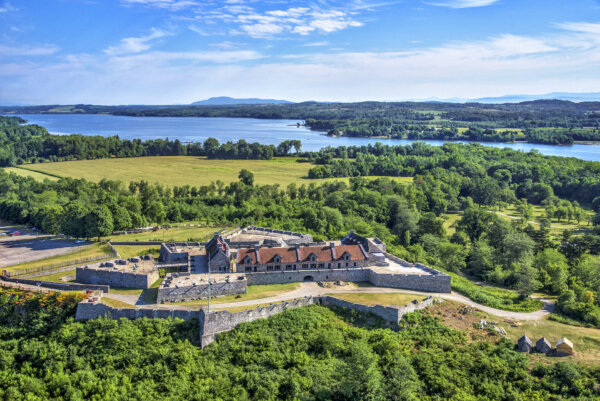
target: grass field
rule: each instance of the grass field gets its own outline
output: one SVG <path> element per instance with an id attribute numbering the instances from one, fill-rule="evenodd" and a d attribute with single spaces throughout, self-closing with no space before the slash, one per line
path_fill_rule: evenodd
<path id="1" fill-rule="evenodd" d="M 138 307 L 134 305 L 114 299 L 105 297 L 101 297 L 101 302 L 109 306 L 116 308 L 136 308 Z"/>
<path id="2" fill-rule="evenodd" d="M 114 245 L 114 247 L 122 258 L 127 259 L 132 257 L 145 255 L 152 254 L 156 259 L 159 255 L 160 251 L 160 245 L 153 246 L 147 245 Z"/>
<path id="3" fill-rule="evenodd" d="M 211 304 L 219 304 L 233 302 L 238 302 L 258 299 L 270 297 L 297 289 L 301 285 L 298 283 L 288 283 L 284 284 L 262 285 L 252 285 L 247 287 L 247 293 L 241 295 L 238 299 L 237 296 L 228 296 L 211 299 Z M 199 300 L 171 303 L 176 305 L 199 306 L 206 306 L 208 302 L 205 298 L 204 300 Z"/>
<path id="4" fill-rule="evenodd" d="M 555 218 L 551 219 L 552 228 L 551 230 L 552 234 L 559 235 L 566 229 L 577 231 L 586 231 L 589 227 L 587 221 L 581 221 L 578 223 L 574 219 L 569 222 L 564 219 L 559 221 Z M 501 213 L 500 217 L 510 220 L 515 220 L 510 217 L 522 218 L 514 205 L 512 205 L 497 212 Z M 533 205 L 533 222 L 536 223 L 539 217 L 546 217 L 546 212 L 544 208 L 540 206 Z M 589 210 L 585 210 L 587 215 L 593 215 L 593 211 Z M 502 215 L 512 216 L 508 217 Z"/>
<path id="5" fill-rule="evenodd" d="M 390 293 L 332 293 L 330 294 L 325 294 L 348 301 L 365 305 L 404 306 L 415 300 L 421 301 L 426 297 L 412 294 Z"/>
<path id="6" fill-rule="evenodd" d="M 158 229 L 160 230 L 133 234 L 115 235 L 104 237 L 106 239 L 116 242 L 147 241 L 187 241 L 191 240 L 198 241 L 203 241 L 209 239 L 216 232 L 224 229 L 228 229 L 230 227 L 209 227 L 187 226 L 178 226 L 167 229 Z"/>
<path id="7" fill-rule="evenodd" d="M 214 181 L 220 180 L 226 183 L 238 180 L 238 174 L 241 169 L 247 169 L 255 173 L 255 184 L 279 184 L 284 187 L 291 183 L 298 184 L 323 181 L 306 179 L 309 169 L 314 166 L 309 163 L 298 163 L 296 158 L 290 157 L 267 160 L 209 160 L 205 158 L 180 156 L 150 156 L 135 158 L 120 158 L 74 161 L 26 165 L 9 170 L 24 175 L 30 175 L 37 174 L 36 178 L 45 177 L 44 173 L 53 175 L 77 178 L 85 178 L 92 181 L 99 181 L 104 178 L 122 181 L 127 184 L 131 181 L 145 180 L 151 183 L 158 183 L 168 186 L 179 186 L 188 185 L 195 186 L 206 185 Z M 404 182 L 413 182 L 411 177 L 394 177 L 394 179 Z M 347 177 L 339 180 L 348 181 Z"/>
<path id="8" fill-rule="evenodd" d="M 43 281 L 56 282 L 63 282 L 59 279 L 66 276 L 71 276 L 76 274 L 76 270 L 74 269 L 72 270 L 55 273 L 53 273 L 41 276 L 37 276 L 33 279 L 36 280 Z"/>
<path id="9" fill-rule="evenodd" d="M 52 265 L 60 263 L 67 263 L 65 266 L 69 266 L 68 262 L 75 264 L 81 259 L 89 258 L 112 253 L 110 249 L 107 245 L 97 243 L 87 246 L 78 248 L 75 252 L 55 256 L 21 264 L 11 266 L 4 269 L 10 272 L 13 272 L 24 269 L 41 267 L 47 265 Z"/>
<path id="10" fill-rule="evenodd" d="M 11 167 L 9 168 L 4 168 L 4 169 L 7 173 L 11 173 L 11 172 L 21 176 L 26 176 L 35 178 L 37 180 L 42 181 L 45 179 L 53 180 L 57 180 L 58 178 L 56 177 L 41 173 L 35 171 L 27 170 L 20 168 L 15 167 Z"/>

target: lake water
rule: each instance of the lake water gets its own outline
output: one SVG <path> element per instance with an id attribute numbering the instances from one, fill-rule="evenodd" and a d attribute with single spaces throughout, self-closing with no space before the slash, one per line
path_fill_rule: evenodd
<path id="1" fill-rule="evenodd" d="M 411 144 L 414 140 L 354 138 L 345 137 L 339 138 L 328 137 L 322 132 L 312 131 L 296 124 L 303 122 L 295 120 L 272 120 L 229 118 L 161 117 L 134 117 L 88 114 L 24 114 L 19 116 L 34 124 L 42 125 L 52 134 L 74 134 L 111 136 L 116 135 L 123 139 L 158 139 L 162 138 L 177 139 L 183 142 L 202 142 L 210 137 L 215 137 L 221 143 L 243 139 L 249 142 L 256 142 L 276 145 L 285 140 L 298 139 L 302 141 L 302 151 L 316 151 L 327 146 L 357 146 L 371 144 L 378 142 L 388 145 Z M 600 146 L 575 144 L 568 146 L 559 146 L 517 143 L 482 143 L 486 146 L 509 148 L 526 152 L 536 148 L 541 154 L 579 158 L 591 161 L 600 161 Z M 422 141 L 438 147 L 446 141 L 427 140 Z"/>

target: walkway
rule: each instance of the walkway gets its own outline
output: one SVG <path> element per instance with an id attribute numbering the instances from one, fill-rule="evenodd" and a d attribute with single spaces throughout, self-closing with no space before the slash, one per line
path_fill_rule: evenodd
<path id="1" fill-rule="evenodd" d="M 550 300 L 539 298 L 545 306 L 541 309 L 530 313 L 514 312 L 506 311 L 485 306 L 477 303 L 462 295 L 455 292 L 449 293 L 431 293 L 418 291 L 379 287 L 359 287 L 349 286 L 329 288 L 324 288 L 313 282 L 314 283 L 300 283 L 300 287 L 294 290 L 266 298 L 226 303 L 213 303 L 213 308 L 220 309 L 274 303 L 310 296 L 316 297 L 327 294 L 346 293 L 398 293 L 431 296 L 461 303 L 474 307 L 484 312 L 500 317 L 518 320 L 541 320 L 550 314 L 554 308 L 554 302 Z M 109 294 L 103 295 L 103 296 L 132 304 L 143 305 L 145 304 L 138 295 L 131 295 Z M 164 305 L 160 304 L 153 307 L 164 309 L 196 309 L 199 307 L 183 306 L 178 306 L 174 304 Z"/>

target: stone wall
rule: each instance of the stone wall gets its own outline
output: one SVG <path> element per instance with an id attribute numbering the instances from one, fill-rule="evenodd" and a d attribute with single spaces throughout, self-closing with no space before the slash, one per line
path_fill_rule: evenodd
<path id="1" fill-rule="evenodd" d="M 198 284 L 194 286 L 170 287 L 159 287 L 158 292 L 157 303 L 190 301 L 191 300 L 204 299 L 208 298 L 208 284 Z M 212 283 L 210 291 L 212 297 L 243 294 L 247 293 L 247 280 L 240 280 L 234 279 L 229 282 L 222 282 Z"/>
<path id="2" fill-rule="evenodd" d="M 21 279 L 5 277 L 2 277 L 2 280 L 17 283 L 37 286 L 39 284 L 40 287 L 55 289 L 65 291 L 76 291 L 95 290 L 99 290 L 108 293 L 110 289 L 110 285 L 101 285 L 85 284 L 71 283 L 53 282 L 25 279 Z"/>
<path id="3" fill-rule="evenodd" d="M 384 273 L 369 269 L 369 276 L 367 281 L 371 282 L 375 286 L 433 292 L 444 293 L 451 293 L 451 276 L 439 272 L 436 274 L 429 274 L 419 275 L 415 274 L 389 273 Z"/>
<path id="4" fill-rule="evenodd" d="M 434 300 L 431 296 L 419 303 L 413 303 L 400 307 L 388 307 L 379 305 L 369 306 L 346 301 L 330 296 L 323 297 L 309 297 L 293 300 L 233 313 L 226 310 L 209 312 L 203 309 L 195 311 L 190 310 L 137 308 L 114 308 L 99 302 L 82 301 L 78 305 L 75 320 L 86 320 L 106 316 L 116 320 L 123 318 L 131 319 L 144 318 L 179 318 L 185 320 L 198 319 L 200 326 L 200 338 L 202 348 L 216 340 L 218 334 L 232 330 L 240 324 L 263 318 L 267 318 L 289 309 L 307 306 L 318 303 L 326 307 L 338 307 L 356 310 L 365 313 L 373 313 L 396 326 L 406 313 L 413 312 L 427 307 L 433 304 Z"/>
<path id="5" fill-rule="evenodd" d="M 307 297 L 287 302 L 283 302 L 266 306 L 239 312 L 231 313 L 225 310 L 221 311 L 217 311 L 205 312 L 203 329 L 200 334 L 201 338 L 201 346 L 204 347 L 214 341 L 219 333 L 230 331 L 242 323 L 249 322 L 259 319 L 269 317 L 282 312 L 288 309 L 307 306 L 314 304 L 316 300 L 311 297 Z"/>
<path id="6" fill-rule="evenodd" d="M 78 267 L 76 270 L 76 281 L 82 283 L 90 284 L 107 285 L 114 287 L 132 288 L 139 289 L 146 289 L 159 279 L 159 274 L 158 269 L 148 273 L 142 273 L 126 272 L 108 269 L 83 267 Z"/>
<path id="7" fill-rule="evenodd" d="M 100 302 L 90 302 L 86 301 L 79 302 L 76 313 L 75 320 L 85 320 L 94 319 L 105 316 L 115 320 L 123 318 L 130 319 L 145 318 L 170 318 L 168 317 L 179 318 L 188 321 L 194 319 L 198 319 L 201 324 L 203 320 L 203 312 L 200 310 L 162 309 L 154 308 L 115 308 L 104 304 Z"/>
<path id="8" fill-rule="evenodd" d="M 278 271 L 269 272 L 245 273 L 249 285 L 256 285 L 279 284 L 292 282 L 315 281 L 347 281 L 354 282 L 369 281 L 369 275 L 370 269 L 356 268 L 349 268 L 347 269 L 307 269 L 291 271 L 284 270 L 280 272 Z"/>

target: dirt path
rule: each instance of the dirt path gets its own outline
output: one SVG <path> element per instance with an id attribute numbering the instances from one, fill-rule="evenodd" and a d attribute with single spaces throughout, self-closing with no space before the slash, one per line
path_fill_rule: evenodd
<path id="1" fill-rule="evenodd" d="M 432 293 L 417 291 L 378 287 L 361 287 L 349 286 L 329 288 L 320 287 L 317 283 L 300 283 L 300 288 L 270 297 L 258 299 L 225 303 L 215 303 L 211 307 L 220 309 L 280 302 L 297 298 L 309 296 L 321 296 L 326 294 L 347 293 L 399 293 L 419 295 L 428 295 L 465 304 L 476 308 L 484 312 L 500 317 L 518 320 L 539 320 L 544 318 L 550 314 L 554 308 L 554 302 L 550 300 L 539 298 L 545 306 L 541 309 L 530 313 L 514 312 L 506 311 L 485 306 L 477 303 L 462 295 L 455 292 L 449 293 Z M 138 295 L 130 295 L 110 294 L 110 293 L 103 296 L 132 304 L 148 306 Z M 154 305 L 152 307 L 163 309 L 198 309 L 199 306 Z"/>

